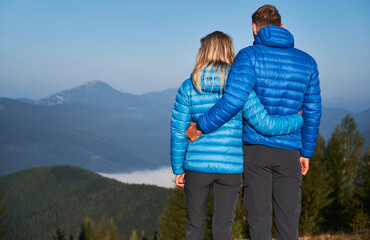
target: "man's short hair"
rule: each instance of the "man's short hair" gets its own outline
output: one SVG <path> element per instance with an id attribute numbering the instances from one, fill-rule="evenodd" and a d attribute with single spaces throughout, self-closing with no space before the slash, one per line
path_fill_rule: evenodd
<path id="1" fill-rule="evenodd" d="M 260 29 L 266 26 L 280 26 L 281 24 L 281 17 L 277 9 L 272 5 L 264 5 L 254 12 L 252 16 L 252 23 L 255 23 L 258 28 Z"/>

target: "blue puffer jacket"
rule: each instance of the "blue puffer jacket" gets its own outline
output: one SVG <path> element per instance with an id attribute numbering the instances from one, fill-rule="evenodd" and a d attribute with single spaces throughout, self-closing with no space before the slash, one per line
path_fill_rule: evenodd
<path id="1" fill-rule="evenodd" d="M 180 87 L 177 94 L 172 115 L 171 126 L 171 154 L 172 168 L 175 175 L 182 174 L 186 170 L 199 172 L 229 174 L 243 173 L 242 126 L 242 113 L 241 111 L 229 121 L 215 131 L 209 134 L 204 134 L 196 141 L 189 143 L 186 134 L 186 130 L 189 126 L 191 122 L 196 122 L 199 116 L 200 116 L 214 105 L 221 97 L 220 87 L 221 83 L 220 76 L 220 72 L 216 71 L 212 68 L 206 67 L 203 71 L 201 78 L 201 84 L 202 92 L 198 92 L 193 85 L 191 79 L 187 79 Z M 296 131 L 301 128 L 303 121 L 301 115 L 297 114 L 290 116 L 269 116 L 263 106 L 253 91 L 245 105 L 243 113 L 247 121 L 254 126 L 257 131 L 270 135 L 279 134 L 287 134 Z M 208 74 L 204 73 L 208 70 Z"/>
<path id="2" fill-rule="evenodd" d="M 253 46 L 242 49 L 236 57 L 230 71 L 223 96 L 217 104 L 198 119 L 199 126 L 206 133 L 213 132 L 238 113 L 243 107 L 253 89 L 270 115 L 286 115 L 295 113 L 302 109 L 304 122 L 301 131 L 282 136 L 265 136 L 255 131 L 248 122 L 244 122 L 243 140 L 245 144 L 260 144 L 280 148 L 300 150 L 301 157 L 312 157 L 315 147 L 319 128 L 321 113 L 321 100 L 317 65 L 313 58 L 304 52 L 294 48 L 294 39 L 290 32 L 284 28 L 273 26 L 268 26 L 261 29 L 257 35 Z"/>

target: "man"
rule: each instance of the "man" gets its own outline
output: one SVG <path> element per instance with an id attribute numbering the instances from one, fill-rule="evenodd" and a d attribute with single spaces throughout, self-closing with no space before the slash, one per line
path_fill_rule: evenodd
<path id="1" fill-rule="evenodd" d="M 303 128 L 299 131 L 291 134 L 271 137 L 264 136 L 258 133 L 244 121 L 243 125 L 244 175 L 244 206 L 250 228 L 251 240 L 258 240 L 271 239 L 272 210 L 273 208 L 277 239 L 298 239 L 298 225 L 301 208 L 301 186 L 302 176 L 307 173 L 309 166 L 309 158 L 313 156 L 320 124 L 321 110 L 321 100 L 317 65 L 314 59 L 304 52 L 294 48 L 294 39 L 291 33 L 282 27 L 280 15 L 276 8 L 270 5 L 265 5 L 257 10 L 252 16 L 252 26 L 255 39 L 253 45 L 243 49 L 239 52 L 235 59 L 228 77 L 223 97 L 217 102 L 215 106 L 201 116 L 196 124 L 192 124 L 187 131 L 190 141 L 196 140 L 202 133 L 208 133 L 212 132 L 236 115 L 243 107 L 250 93 L 254 89 L 269 114 L 289 115 L 301 110 L 304 121 Z"/>

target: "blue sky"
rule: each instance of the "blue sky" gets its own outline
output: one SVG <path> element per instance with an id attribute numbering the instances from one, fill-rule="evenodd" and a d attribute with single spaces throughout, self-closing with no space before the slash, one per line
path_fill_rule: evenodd
<path id="1" fill-rule="evenodd" d="M 369 91 L 370 87 L 370 69 L 369 65 L 370 51 L 370 0 L 349 0 L 271 1 L 249 0 L 228 1 L 174 0 L 101 1 L 95 0 L 84 1 L 68 0 L 61 1 L 39 0 L 0 0 L 0 97 L 27 97 L 38 99 L 59 91 L 77 86 L 91 80 L 101 80 L 124 92 L 138 94 L 178 87 L 191 73 L 199 45 L 200 38 L 216 30 L 224 31 L 233 37 L 235 51 L 252 44 L 251 15 L 257 8 L 267 3 L 275 5 L 281 14 L 284 26 L 294 35 L 296 46 L 312 55 L 318 61 L 323 97 L 327 99 L 339 98 L 370 101 Z"/>

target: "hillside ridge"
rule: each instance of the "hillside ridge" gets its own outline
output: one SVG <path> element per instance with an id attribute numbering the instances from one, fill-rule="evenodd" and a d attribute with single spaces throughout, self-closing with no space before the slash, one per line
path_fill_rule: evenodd
<path id="1" fill-rule="evenodd" d="M 106 219 L 113 219 L 120 235 L 127 239 L 133 229 L 144 230 L 149 236 L 153 236 L 154 232 L 158 230 L 157 220 L 162 211 L 170 190 L 161 187 L 139 184 L 127 184 L 103 177 L 95 173 L 79 168 L 68 166 L 56 166 L 52 167 L 40 167 L 25 170 L 0 177 L 0 196 L 5 196 L 5 206 L 9 207 L 4 220 L 4 231 L 8 234 L 7 239 L 50 239 L 58 225 L 69 233 L 77 233 L 83 218 L 88 217 L 98 223 L 102 217 Z"/>

